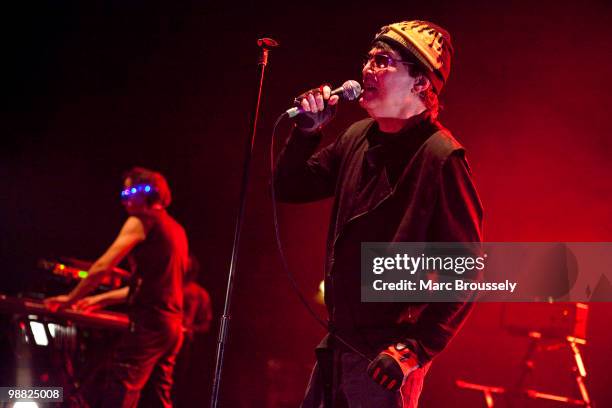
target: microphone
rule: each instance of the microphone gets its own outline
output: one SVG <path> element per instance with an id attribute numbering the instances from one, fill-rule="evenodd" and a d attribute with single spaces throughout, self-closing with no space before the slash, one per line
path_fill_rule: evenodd
<path id="1" fill-rule="evenodd" d="M 362 91 L 361 85 L 357 81 L 349 80 L 344 82 L 342 86 L 335 89 L 331 91 L 331 96 L 338 95 L 341 100 L 345 100 L 350 101 L 357 99 L 361 95 Z M 286 112 L 289 118 L 293 118 L 299 114 L 304 112 L 301 106 L 289 108 Z M 296 99 L 296 104 L 300 101 Z"/>

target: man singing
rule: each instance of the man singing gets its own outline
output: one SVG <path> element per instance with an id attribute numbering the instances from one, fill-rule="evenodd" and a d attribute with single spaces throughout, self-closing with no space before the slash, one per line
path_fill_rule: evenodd
<path id="1" fill-rule="evenodd" d="M 188 264 L 188 245 L 184 228 L 167 213 L 166 208 L 171 203 L 171 193 L 165 178 L 159 173 L 139 167 L 129 170 L 124 179 L 124 188 L 121 194 L 123 204 L 129 215 L 116 239 L 103 255 L 92 265 L 87 276 L 68 294 L 46 299 L 45 303 L 51 308 L 72 307 L 85 310 L 127 301 L 130 306 L 130 319 L 134 328 L 124 335 L 113 354 L 106 387 L 97 391 L 92 405 L 107 407 L 135 407 L 140 397 L 140 392 L 148 380 L 153 394 L 146 399 L 155 406 L 164 407 L 172 406 L 171 398 L 172 378 L 176 355 L 181 347 L 182 335 L 183 277 Z M 98 295 L 85 297 L 96 290 L 103 278 L 128 254 L 132 254 L 137 266 L 130 286 Z"/>
<path id="2" fill-rule="evenodd" d="M 416 407 L 426 373 L 433 358 L 444 349 L 468 315 L 470 307 L 468 303 L 361 303 L 360 298 L 360 247 L 362 242 L 481 242 L 482 207 L 472 179 L 463 148 L 438 121 L 438 97 L 449 76 L 453 49 L 448 32 L 437 25 L 424 21 L 405 21 L 383 27 L 375 37 L 363 66 L 363 93 L 359 103 L 371 117 L 355 123 L 331 144 L 315 153 L 322 137 L 321 130 L 332 118 L 339 97 L 331 96 L 328 85 L 305 93 L 299 99 L 304 113 L 296 117 L 295 127 L 277 163 L 275 185 L 279 201 L 298 203 L 334 197 L 331 222 L 328 236 L 325 281 L 325 298 L 329 316 L 329 333 L 317 348 L 317 359 L 303 404 L 303 408 L 338 407 Z"/>

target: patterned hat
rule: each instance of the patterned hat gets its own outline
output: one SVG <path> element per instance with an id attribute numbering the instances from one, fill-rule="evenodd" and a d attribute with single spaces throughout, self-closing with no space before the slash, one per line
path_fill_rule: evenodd
<path id="1" fill-rule="evenodd" d="M 382 41 L 406 51 L 417 58 L 426 69 L 426 73 L 431 82 L 436 93 L 439 93 L 449 77 L 451 65 L 451 57 L 453 53 L 450 34 L 442 28 L 430 22 L 418 20 L 395 23 L 382 27 L 378 34 L 376 34 L 374 41 Z"/>

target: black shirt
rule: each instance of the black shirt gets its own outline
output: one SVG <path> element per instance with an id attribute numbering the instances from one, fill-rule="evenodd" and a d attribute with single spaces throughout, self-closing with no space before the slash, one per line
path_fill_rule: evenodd
<path id="1" fill-rule="evenodd" d="M 136 321 L 144 319 L 150 320 L 169 319 L 182 319 L 183 301 L 183 277 L 188 261 L 188 245 L 186 235 L 183 227 L 164 211 L 146 222 L 152 223 L 145 240 L 136 247 L 133 254 L 136 262 L 136 270 L 130 290 L 131 312 L 132 318 Z"/>
<path id="2" fill-rule="evenodd" d="M 366 137 L 369 147 L 365 153 L 362 172 L 359 183 L 360 194 L 355 201 L 360 201 L 359 196 L 368 195 L 368 190 L 379 184 L 377 177 L 385 177 L 390 186 L 395 186 L 406 166 L 423 143 L 428 138 L 440 128 L 432 119 L 429 110 L 411 118 L 404 128 L 399 133 L 385 133 L 379 129 L 377 123 L 373 123 L 367 133 Z"/>
<path id="3" fill-rule="evenodd" d="M 445 128 L 425 113 L 414 118 L 398 135 L 383 134 L 372 119 L 365 119 L 354 124 L 331 144 L 315 153 L 322 134 L 303 134 L 295 129 L 277 162 L 275 184 L 278 200 L 288 202 L 307 202 L 329 197 L 334 198 L 327 244 L 325 284 L 325 299 L 333 329 L 352 345 L 373 356 L 381 350 L 398 341 L 417 343 L 419 361 L 424 364 L 443 349 L 459 328 L 471 308 L 467 303 L 374 303 L 360 302 L 360 254 L 362 242 L 456 242 L 477 243 L 481 241 L 482 209 L 462 147 Z M 479 245 L 474 245 L 474 251 L 479 251 Z"/>

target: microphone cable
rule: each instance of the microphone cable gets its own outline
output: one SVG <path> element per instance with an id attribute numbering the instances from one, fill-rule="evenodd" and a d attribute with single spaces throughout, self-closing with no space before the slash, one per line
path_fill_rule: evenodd
<path id="1" fill-rule="evenodd" d="M 276 131 L 279 124 L 284 118 L 289 116 L 286 111 L 277 118 L 274 124 L 272 132 L 272 136 L 270 144 L 270 170 L 271 190 L 273 221 L 274 225 L 275 239 L 282 267 L 290 283 L 293 290 L 307 311 L 314 319 L 322 327 L 332 336 L 339 341 L 350 350 L 367 360 L 369 362 L 373 361 L 363 353 L 340 336 L 329 329 L 329 325 L 314 311 L 300 289 L 288 265 L 287 259 L 283 247 L 280 232 L 275 187 L 275 159 L 274 152 L 276 135 Z"/>

